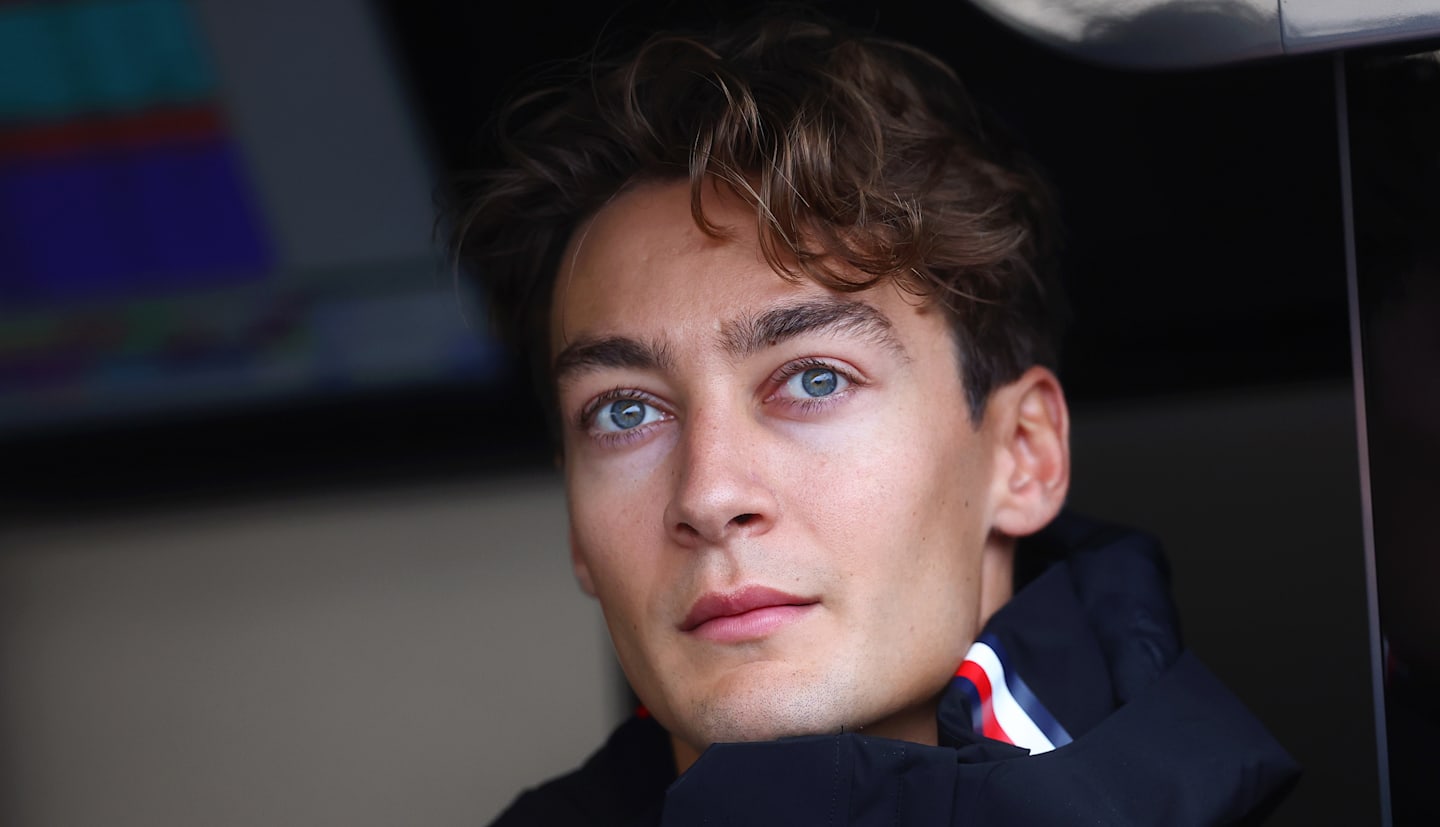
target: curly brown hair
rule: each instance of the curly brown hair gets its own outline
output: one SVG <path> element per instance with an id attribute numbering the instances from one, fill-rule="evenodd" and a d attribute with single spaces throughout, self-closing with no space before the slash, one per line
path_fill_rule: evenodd
<path id="1" fill-rule="evenodd" d="M 480 281 L 502 336 L 527 351 L 544 377 L 549 374 L 548 313 L 560 255 L 574 229 L 619 191 L 640 182 L 689 179 L 693 219 L 707 234 L 720 235 L 700 206 L 705 183 L 724 185 L 756 208 L 762 254 L 779 275 L 789 279 L 807 278 L 836 291 L 859 292 L 887 281 L 941 304 L 950 313 L 972 420 L 979 423 L 990 393 L 1036 363 L 1056 367 L 1061 307 L 1054 271 L 1048 190 L 1027 162 L 984 119 L 951 69 L 919 48 L 846 28 L 812 14 L 763 15 L 723 33 L 654 35 L 628 57 L 579 65 L 571 77 L 514 100 L 495 121 L 504 164 L 465 181 L 453 222 L 452 248 L 465 271 Z"/>

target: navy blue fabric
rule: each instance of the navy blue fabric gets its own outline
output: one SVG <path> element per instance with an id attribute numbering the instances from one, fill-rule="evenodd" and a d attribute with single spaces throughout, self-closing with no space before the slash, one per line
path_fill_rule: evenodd
<path id="1" fill-rule="evenodd" d="M 577 770 L 524 793 L 493 823 L 497 827 L 521 827 L 527 825 L 658 825 L 666 790 L 676 779 L 676 769 L 668 734 L 651 718 L 631 717 L 615 730 L 603 746 Z"/>
<path id="2" fill-rule="evenodd" d="M 1075 591 L 1110 667 L 1112 682 L 1118 703 L 1126 703 L 1155 680 L 1176 659 L 1182 648 L 1178 619 L 1169 592 L 1169 570 L 1157 540 L 1143 533 L 1089 521 L 1067 513 L 1047 528 L 1040 539 L 1073 550 L 1066 560 Z"/>
<path id="3" fill-rule="evenodd" d="M 1067 561 L 1054 565 L 1023 590 L 1024 599 L 1013 599 L 994 614 L 984 630 L 996 637 L 1004 647 L 1011 671 L 1022 676 L 1041 703 L 1072 735 L 1089 729 L 1110 714 L 1116 705 L 1110 670 L 1105 654 L 1088 622 L 1084 620 L 1084 610 L 1071 585 Z M 942 697 L 939 715 L 942 744 L 971 728 L 972 719 L 967 697 L 959 692 L 948 692 Z"/>
<path id="4" fill-rule="evenodd" d="M 862 825 L 866 827 L 941 827 L 945 825 L 1212 825 L 1240 823 L 1261 816 L 1294 779 L 1296 768 L 1286 753 L 1192 655 L 1184 654 L 1152 686 L 1075 742 L 1046 754 L 967 763 L 953 750 L 849 734 L 807 737 L 771 742 L 715 745 L 669 789 L 663 813 L 664 825 Z"/>
<path id="5" fill-rule="evenodd" d="M 1230 693 L 1190 654 L 1183 651 L 1168 588 L 1168 573 L 1157 543 L 1147 536 L 1066 515 L 1027 544 L 1025 553 L 1048 563 L 1027 569 L 1038 574 L 992 617 L 984 630 L 1002 642 L 1013 668 L 1075 740 L 1040 756 L 975 734 L 962 692 L 946 692 L 939 711 L 940 746 L 933 747 L 849 733 L 713 746 L 675 783 L 664 731 L 651 720 L 630 720 L 583 769 L 523 796 L 496 824 L 851 825 L 1208 825 L 1259 822 L 1299 775 L 1295 763 Z"/>

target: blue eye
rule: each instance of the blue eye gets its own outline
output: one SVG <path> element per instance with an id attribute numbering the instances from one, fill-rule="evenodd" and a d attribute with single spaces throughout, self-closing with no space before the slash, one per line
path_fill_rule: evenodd
<path id="1" fill-rule="evenodd" d="M 813 367 L 802 371 L 792 376 L 786 383 L 793 396 L 816 398 L 832 395 L 844 385 L 847 381 L 831 368 Z"/>
<path id="2" fill-rule="evenodd" d="M 639 399 L 631 398 L 622 398 L 604 404 L 597 413 L 595 419 L 595 426 L 598 430 L 606 432 L 626 431 L 659 420 L 661 415 L 659 410 Z"/>

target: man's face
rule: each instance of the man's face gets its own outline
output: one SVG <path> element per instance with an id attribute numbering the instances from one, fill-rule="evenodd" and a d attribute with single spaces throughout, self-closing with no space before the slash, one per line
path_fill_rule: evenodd
<path id="1" fill-rule="evenodd" d="M 764 262 L 755 239 L 756 213 L 732 196 L 707 192 L 706 216 L 731 231 L 727 241 L 706 236 L 692 223 L 687 182 L 642 185 L 618 196 L 572 239 L 557 279 L 551 322 L 575 563 L 581 582 L 599 599 L 623 669 L 640 699 L 672 734 L 697 751 L 710 743 L 855 729 L 916 740 L 933 740 L 934 704 L 979 628 L 985 573 L 997 450 L 990 430 L 970 423 L 957 354 L 944 312 L 888 284 L 851 295 L 782 279 Z"/>

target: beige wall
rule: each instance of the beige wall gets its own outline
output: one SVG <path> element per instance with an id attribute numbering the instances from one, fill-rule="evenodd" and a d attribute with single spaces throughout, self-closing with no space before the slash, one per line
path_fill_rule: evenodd
<path id="1" fill-rule="evenodd" d="M 573 766 L 600 742 L 620 707 L 610 653 L 596 607 L 579 593 L 569 573 L 563 501 L 555 478 L 524 478 L 484 483 L 250 504 L 65 525 L 35 526 L 0 534 L 0 675 L 0 757 L 5 758 L 0 823 L 33 827 L 204 825 L 473 825 L 485 823 L 520 787 Z"/>

